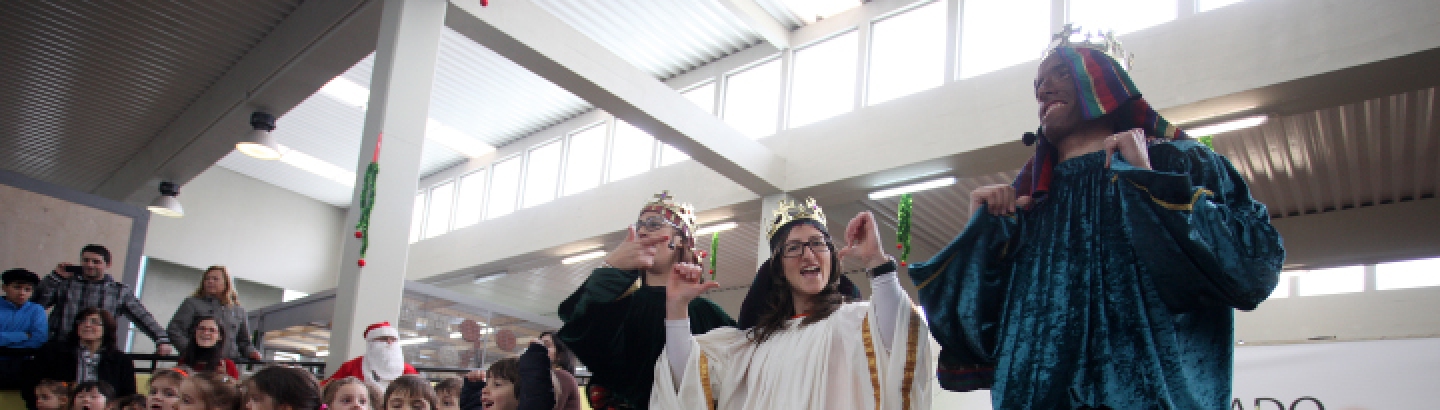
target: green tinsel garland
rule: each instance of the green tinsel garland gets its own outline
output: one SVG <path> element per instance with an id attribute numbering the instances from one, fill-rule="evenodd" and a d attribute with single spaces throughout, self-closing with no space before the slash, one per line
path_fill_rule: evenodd
<path id="1" fill-rule="evenodd" d="M 897 246 L 901 251 L 900 262 L 902 266 L 906 264 L 911 250 L 911 219 L 913 207 L 913 198 L 909 193 L 901 195 L 897 213 Z"/>
<path id="2" fill-rule="evenodd" d="M 709 254 L 707 256 L 709 259 L 709 268 L 711 276 L 711 280 L 715 281 L 717 258 L 718 252 L 719 232 L 714 232 L 712 235 Z"/>
<path id="3" fill-rule="evenodd" d="M 360 266 L 364 266 L 364 258 L 368 249 L 369 237 L 368 232 L 370 217 L 375 203 L 376 191 L 376 182 L 379 170 L 378 163 L 372 161 L 367 168 L 361 195 L 361 214 L 358 222 L 356 226 L 356 236 L 362 240 L 362 244 L 360 250 Z"/>

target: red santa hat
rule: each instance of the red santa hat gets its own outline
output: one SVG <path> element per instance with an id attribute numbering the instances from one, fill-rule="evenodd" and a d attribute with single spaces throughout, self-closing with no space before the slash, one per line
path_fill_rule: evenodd
<path id="1" fill-rule="evenodd" d="M 369 340 L 373 337 L 384 337 L 386 336 L 399 338 L 398 330 L 394 327 L 388 322 L 381 322 L 370 325 L 364 330 L 363 337 L 367 340 Z"/>

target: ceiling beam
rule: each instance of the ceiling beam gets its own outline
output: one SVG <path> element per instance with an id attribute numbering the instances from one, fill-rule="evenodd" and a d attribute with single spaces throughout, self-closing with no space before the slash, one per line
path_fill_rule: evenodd
<path id="1" fill-rule="evenodd" d="M 607 112 L 645 131 L 656 138 L 686 153 L 698 162 L 754 192 L 764 195 L 782 192 L 785 161 L 765 146 L 749 138 L 710 113 L 704 111 L 655 77 L 640 70 L 577 30 L 528 0 L 494 2 L 486 8 L 473 1 L 452 2 L 446 20 L 447 26 Z"/>
<path id="2" fill-rule="evenodd" d="M 164 180 L 184 184 L 228 154 L 250 129 L 248 118 L 252 112 L 263 110 L 279 117 L 307 98 L 327 82 L 373 51 L 379 22 L 379 1 L 306 1 L 281 22 L 260 42 L 122 166 L 91 193 L 136 204 L 145 204 L 158 195 L 158 182 Z"/>
<path id="3" fill-rule="evenodd" d="M 753 30 L 775 48 L 781 50 L 790 49 L 790 30 L 778 21 L 754 0 L 722 0 L 720 3 L 733 13 L 736 17 Z"/>

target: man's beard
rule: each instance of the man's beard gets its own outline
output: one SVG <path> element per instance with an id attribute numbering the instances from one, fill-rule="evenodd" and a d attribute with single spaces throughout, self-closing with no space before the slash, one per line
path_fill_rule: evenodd
<path id="1" fill-rule="evenodd" d="M 367 343 L 367 351 L 362 362 L 366 379 L 377 382 L 394 380 L 404 373 L 404 359 L 401 347 L 398 343 L 389 343 L 372 341 Z"/>

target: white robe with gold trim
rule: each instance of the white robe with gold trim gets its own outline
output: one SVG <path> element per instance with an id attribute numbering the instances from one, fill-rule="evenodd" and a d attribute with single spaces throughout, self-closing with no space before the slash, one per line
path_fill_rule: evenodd
<path id="1" fill-rule="evenodd" d="M 877 409 L 896 410 L 929 409 L 935 371 L 928 328 L 907 297 L 889 303 L 904 303 L 891 311 L 896 313 L 894 331 L 891 335 L 880 334 L 875 311 L 870 302 L 846 303 L 825 320 L 799 328 L 800 318 L 790 319 L 787 330 L 782 330 L 760 345 L 750 343 L 744 331 L 729 327 L 718 328 L 693 338 L 682 380 L 676 381 L 672 375 L 668 354 L 662 353 L 656 365 L 650 407 L 656 409 L 791 409 L 860 410 Z M 889 350 L 885 348 L 882 337 L 890 337 Z"/>

